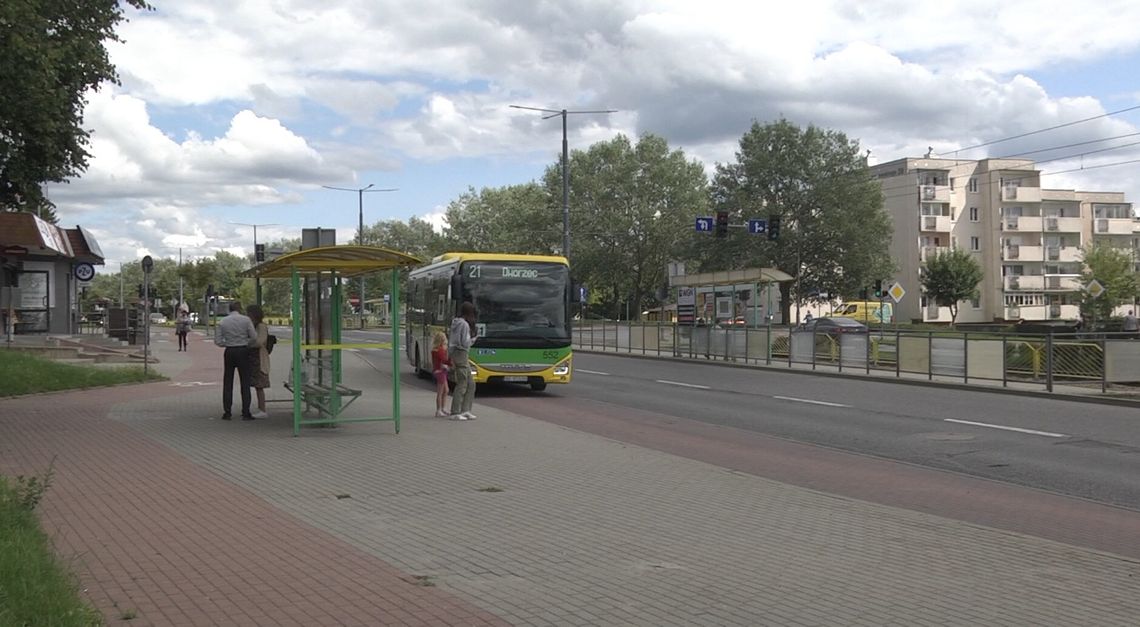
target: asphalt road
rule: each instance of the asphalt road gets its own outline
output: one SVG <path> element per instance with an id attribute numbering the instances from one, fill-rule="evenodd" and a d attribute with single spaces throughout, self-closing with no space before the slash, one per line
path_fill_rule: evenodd
<path id="1" fill-rule="evenodd" d="M 697 362 L 679 362 L 582 353 L 575 353 L 573 383 L 536 394 L 521 386 L 480 389 L 478 402 L 511 401 L 511 410 L 530 409 L 536 416 L 589 406 L 607 414 L 628 410 L 659 416 L 663 425 L 673 417 L 739 429 L 768 436 L 1014 484 L 1140 511 L 1140 411 L 1131 408 L 1013 395 L 736 368 Z M 389 333 L 348 331 L 345 340 L 386 341 Z M 390 361 L 361 351 L 380 370 L 390 369 Z M 407 378 L 408 384 L 430 387 L 430 382 Z"/>

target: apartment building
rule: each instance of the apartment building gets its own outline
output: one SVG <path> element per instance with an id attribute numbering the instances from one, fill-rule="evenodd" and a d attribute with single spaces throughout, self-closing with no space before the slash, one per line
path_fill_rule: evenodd
<path id="1" fill-rule="evenodd" d="M 925 261 L 954 246 L 974 253 L 984 272 L 978 300 L 959 304 L 958 322 L 987 322 L 997 320 L 1077 319 L 1081 295 L 1082 247 L 1095 240 L 1130 250 L 1140 270 L 1140 222 L 1122 193 L 1048 189 L 1041 187 L 1041 172 L 1030 159 L 971 159 L 905 158 L 871 167 L 882 185 L 885 207 L 895 226 L 890 251 L 899 268 L 895 278 L 908 292 L 896 310 L 897 319 L 930 322 L 950 322 L 949 308 L 939 306 L 921 293 L 920 274 Z"/>

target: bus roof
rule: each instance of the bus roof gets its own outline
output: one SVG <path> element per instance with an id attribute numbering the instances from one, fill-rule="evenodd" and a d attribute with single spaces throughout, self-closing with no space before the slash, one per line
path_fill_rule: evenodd
<path id="1" fill-rule="evenodd" d="M 568 265 L 568 260 L 564 256 L 520 254 L 490 253 L 471 252 L 446 252 L 430 260 L 432 264 L 444 261 L 456 260 L 460 262 L 471 261 L 526 261 L 556 263 Z"/>

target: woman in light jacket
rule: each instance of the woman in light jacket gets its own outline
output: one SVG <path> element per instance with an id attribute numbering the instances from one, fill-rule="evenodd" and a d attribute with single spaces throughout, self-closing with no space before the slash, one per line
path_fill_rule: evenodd
<path id="1" fill-rule="evenodd" d="M 268 328 L 264 321 L 264 315 L 262 307 L 258 305 L 250 305 L 247 310 L 248 315 L 255 327 L 257 334 L 257 340 L 249 352 L 251 380 L 250 386 L 255 389 L 258 409 L 251 414 L 256 418 L 267 418 L 265 391 L 270 385 L 269 375 L 270 371 L 270 357 L 267 349 L 268 337 Z"/>

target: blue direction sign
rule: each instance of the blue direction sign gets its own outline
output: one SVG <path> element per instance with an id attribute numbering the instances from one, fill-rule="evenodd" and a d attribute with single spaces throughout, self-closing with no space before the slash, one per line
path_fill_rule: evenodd
<path id="1" fill-rule="evenodd" d="M 767 221 L 763 219 L 748 219 L 748 232 L 754 234 L 764 234 L 767 230 Z"/>
<path id="2" fill-rule="evenodd" d="M 713 232 L 714 218 L 710 216 L 706 216 L 704 217 L 697 217 L 695 223 L 695 228 L 697 232 Z"/>

